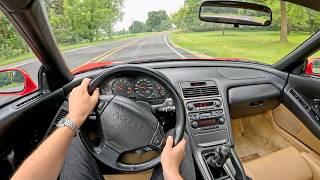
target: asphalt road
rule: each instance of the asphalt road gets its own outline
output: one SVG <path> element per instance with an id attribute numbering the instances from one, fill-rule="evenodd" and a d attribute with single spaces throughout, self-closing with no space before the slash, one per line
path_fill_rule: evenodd
<path id="1" fill-rule="evenodd" d="M 158 33 L 154 34 L 141 37 L 137 38 L 133 38 L 111 42 L 67 51 L 62 54 L 68 67 L 72 70 L 84 64 L 92 62 L 112 61 L 113 62 L 128 62 L 136 60 L 166 59 L 196 58 L 196 56 L 189 53 L 179 48 L 174 47 L 170 41 L 169 36 L 168 38 L 169 33 Z M 37 83 L 37 73 L 41 64 L 37 59 L 30 59 L 18 63 L 0 67 L 0 69 L 14 68 L 18 67 L 24 70 L 31 76 L 33 80 Z M 0 105 L 5 101 L 13 97 L 5 96 L 0 96 Z"/>

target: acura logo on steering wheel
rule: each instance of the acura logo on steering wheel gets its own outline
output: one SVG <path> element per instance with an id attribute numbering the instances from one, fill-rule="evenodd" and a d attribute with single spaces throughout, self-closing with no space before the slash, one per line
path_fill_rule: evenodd
<path id="1" fill-rule="evenodd" d="M 126 113 L 124 113 L 116 112 L 116 114 L 115 112 L 111 118 L 112 121 L 119 121 L 119 120 L 126 123 L 127 124 L 132 128 L 136 129 L 138 131 L 136 132 L 143 133 L 144 129 L 144 128 L 140 126 L 136 123 L 135 124 L 134 120 L 130 119 Z"/>

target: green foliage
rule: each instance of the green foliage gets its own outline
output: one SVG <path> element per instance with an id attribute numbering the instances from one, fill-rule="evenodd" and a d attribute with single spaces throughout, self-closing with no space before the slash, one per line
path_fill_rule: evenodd
<path id="1" fill-rule="evenodd" d="M 2 89 L 4 87 L 15 87 L 16 85 L 23 84 L 24 82 L 24 78 L 22 74 L 20 72 L 16 71 L 5 71 L 0 73 L 0 89 Z"/>
<path id="2" fill-rule="evenodd" d="M 139 21 L 134 21 L 130 27 L 129 28 L 129 32 L 134 34 L 137 33 L 145 32 L 146 28 L 144 23 Z"/>
<path id="3" fill-rule="evenodd" d="M 0 59 L 5 59 L 19 55 L 25 53 L 29 52 L 29 49 L 16 32 L 14 28 L 5 16 L 1 13 L 0 14 Z"/>
<path id="4" fill-rule="evenodd" d="M 58 42 L 65 44 L 72 44 L 80 42 L 88 41 L 92 42 L 98 39 L 102 36 L 106 35 L 111 39 L 114 24 L 122 18 L 122 14 L 121 10 L 123 5 L 123 0 L 56 0 L 52 1 L 48 1 L 48 5 L 49 19 Z"/>
<path id="5" fill-rule="evenodd" d="M 172 16 L 173 22 L 179 29 L 190 30 L 196 27 L 199 27 L 201 23 L 198 18 L 198 12 L 200 4 L 201 1 L 195 0 L 185 0 L 185 3 L 183 7 L 179 10 Z"/>
<path id="6" fill-rule="evenodd" d="M 147 31 L 152 32 L 158 32 L 162 31 L 169 30 L 172 28 L 172 25 L 169 17 L 166 12 L 167 11 L 161 10 L 157 11 L 152 11 L 148 13 L 148 18 L 146 22 L 146 25 Z"/>

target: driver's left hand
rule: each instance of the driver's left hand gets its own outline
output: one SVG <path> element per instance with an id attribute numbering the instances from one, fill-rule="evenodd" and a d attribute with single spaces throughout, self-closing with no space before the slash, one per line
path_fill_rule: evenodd
<path id="1" fill-rule="evenodd" d="M 95 90 L 91 96 L 89 95 L 88 91 L 88 87 L 89 83 L 91 80 L 87 78 L 85 78 L 79 86 L 74 88 L 71 92 L 69 98 L 69 114 L 66 116 L 76 124 L 79 129 L 85 120 L 90 114 L 96 105 L 98 101 L 99 93 L 99 88 L 95 89 Z"/>

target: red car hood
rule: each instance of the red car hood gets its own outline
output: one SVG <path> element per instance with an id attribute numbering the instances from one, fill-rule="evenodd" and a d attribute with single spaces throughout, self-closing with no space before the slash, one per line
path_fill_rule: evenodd
<path id="1" fill-rule="evenodd" d="M 98 69 L 104 67 L 110 66 L 116 64 L 120 64 L 123 62 L 111 61 L 106 61 L 102 62 L 94 62 L 88 63 L 81 65 L 80 66 L 76 68 L 71 71 L 74 74 L 76 74 L 88 71 L 95 69 Z M 206 60 L 206 61 L 210 60 L 215 61 L 219 60 L 224 61 L 244 61 L 243 59 L 235 58 L 210 58 L 206 59 L 178 59 L 182 61 L 195 60 Z"/>

